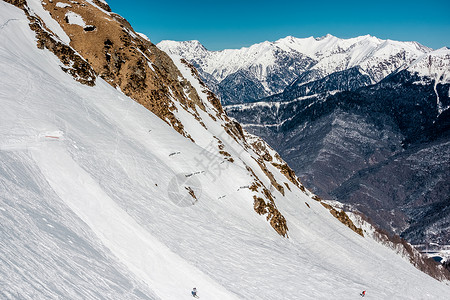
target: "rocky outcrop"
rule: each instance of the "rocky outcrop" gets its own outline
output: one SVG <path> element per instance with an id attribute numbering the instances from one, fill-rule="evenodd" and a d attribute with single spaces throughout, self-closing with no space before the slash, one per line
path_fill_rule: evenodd
<path id="1" fill-rule="evenodd" d="M 340 209 L 336 209 L 336 208 L 329 204 L 324 202 L 321 198 L 316 195 L 312 197 L 312 198 L 317 201 L 323 206 L 330 211 L 331 214 L 336 218 L 343 224 L 358 234 L 364 237 L 363 229 L 359 227 L 357 227 L 344 210 Z"/>
<path id="2" fill-rule="evenodd" d="M 61 66 L 62 70 L 71 75 L 78 81 L 89 86 L 95 86 L 96 74 L 88 62 L 70 47 L 60 42 L 47 30 L 39 17 L 27 14 L 30 21 L 30 28 L 36 33 L 37 43 L 37 47 L 40 49 L 48 49 L 60 59 L 64 66 Z"/>
<path id="3" fill-rule="evenodd" d="M 273 201 L 268 202 L 264 201 L 264 199 L 260 197 L 254 196 L 254 208 L 257 213 L 261 215 L 267 215 L 267 219 L 278 234 L 282 236 L 288 237 L 287 230 L 288 232 L 288 228 L 286 224 L 286 220 L 276 207 Z"/>
<path id="4" fill-rule="evenodd" d="M 78 81 L 83 84 L 91 86 L 95 85 L 96 73 L 87 61 L 69 46 L 61 42 L 59 38 L 47 27 L 41 18 L 29 9 L 25 0 L 7 0 L 6 2 L 23 9 L 30 23 L 29 24 L 30 28 L 35 32 L 37 41 L 37 47 L 40 49 L 46 49 L 48 50 L 58 57 L 64 66 L 61 66 L 62 70 L 71 75 Z"/>

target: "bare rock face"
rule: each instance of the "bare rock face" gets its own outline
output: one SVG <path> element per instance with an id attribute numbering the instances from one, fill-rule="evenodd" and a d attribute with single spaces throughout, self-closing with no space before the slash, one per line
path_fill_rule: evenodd
<path id="1" fill-rule="evenodd" d="M 6 2 L 16 6 L 20 8 L 24 8 L 22 7 L 26 4 L 26 0 L 3 0 Z"/>
<path id="2" fill-rule="evenodd" d="M 169 100 L 172 92 L 174 98 L 186 106 L 193 100 L 186 97 L 183 92 L 183 88 L 177 78 L 180 74 L 168 56 L 158 49 L 150 42 L 136 34 L 127 21 L 118 15 L 100 10 L 83 1 L 64 8 L 56 6 L 57 2 L 46 3 L 45 7 L 58 22 L 71 39 L 70 45 L 86 58 L 98 75 L 115 87 L 119 88 L 126 94 L 153 112 L 171 125 L 179 132 L 187 136 L 183 124 L 176 119 L 172 112 L 176 109 Z M 75 24 L 70 24 L 65 17 L 69 11 L 79 14 L 88 26 L 95 26 L 95 30 L 86 32 L 86 28 Z M 194 100 L 199 95 L 193 95 Z M 190 85 L 186 81 L 185 85 Z"/>

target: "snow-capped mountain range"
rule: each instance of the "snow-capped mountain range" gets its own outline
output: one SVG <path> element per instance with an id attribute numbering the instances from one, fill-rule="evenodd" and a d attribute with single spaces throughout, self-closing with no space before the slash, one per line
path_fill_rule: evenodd
<path id="1" fill-rule="evenodd" d="M 157 46 L 168 53 L 175 54 L 183 57 L 196 66 L 207 85 L 220 95 L 224 104 L 241 103 L 262 98 L 281 92 L 304 72 L 310 70 L 312 75 L 304 83 L 320 79 L 328 75 L 358 66 L 361 72 L 369 77 L 371 83 L 378 82 L 397 69 L 408 66 L 416 59 L 433 50 L 416 42 L 402 42 L 390 40 L 383 40 L 369 35 L 346 39 L 341 39 L 331 35 L 319 38 L 297 38 L 289 36 L 274 42 L 266 42 L 239 49 L 228 49 L 220 51 L 209 51 L 197 41 L 178 42 L 172 41 L 162 41 Z M 231 94 L 229 90 L 237 92 Z"/>
<path id="2" fill-rule="evenodd" d="M 357 299 L 362 290 L 376 299 L 445 299 L 449 292 L 449 273 L 441 267 L 423 258 L 406 243 L 386 240 L 358 215 L 348 214 L 336 204 L 323 201 L 308 190 L 276 151 L 263 140 L 243 130 L 240 124 L 227 116 L 218 99 L 201 80 L 196 70 L 183 58 L 163 53 L 144 36 L 135 32 L 127 21 L 112 11 L 104 0 L 9 0 L 0 2 L 0 263 L 0 299 L 192 299 L 190 292 L 196 286 L 201 299 L 329 299 Z"/>
<path id="3" fill-rule="evenodd" d="M 416 244 L 445 246 L 450 243 L 447 223 L 450 218 L 446 208 L 438 213 L 442 199 L 448 198 L 448 166 L 450 162 L 445 154 L 448 140 L 445 136 L 449 121 L 450 48 L 434 50 L 414 42 L 403 42 L 379 39 L 369 35 L 348 39 L 340 39 L 331 35 L 320 38 L 300 38 L 289 37 L 273 42 L 267 42 L 236 50 L 208 51 L 196 41 L 184 42 L 163 41 L 157 46 L 169 52 L 179 54 L 197 66 L 205 81 L 220 95 L 228 113 L 242 123 L 247 130 L 262 137 L 275 147 L 313 190 L 322 196 L 334 198 L 357 205 L 363 204 L 361 209 L 382 227 L 402 235 Z M 296 68 L 289 64 L 284 65 L 275 60 L 279 52 L 297 62 L 294 56 L 303 61 L 303 68 Z M 380 103 L 373 103 L 362 114 L 359 100 L 369 94 Z M 386 204 L 386 211 L 395 210 L 397 215 L 379 213 L 381 209 L 366 197 Z M 378 186 L 378 181 L 391 176 L 403 179 L 408 182 L 399 182 L 395 179 L 388 180 L 392 185 Z M 410 170 L 419 168 L 416 164 L 433 171 L 419 176 Z M 409 186 L 400 197 L 395 191 L 398 185 Z M 419 206 L 421 195 L 428 195 L 428 204 Z M 436 157 L 422 155 L 431 151 L 428 147 L 434 149 Z M 411 146 L 417 153 L 410 149 L 403 155 L 401 148 Z M 351 92 L 337 97 L 332 96 L 340 92 Z M 439 135 L 439 142 L 431 141 Z M 311 119 L 304 114 L 312 114 Z M 391 198 L 397 199 L 393 205 Z"/>

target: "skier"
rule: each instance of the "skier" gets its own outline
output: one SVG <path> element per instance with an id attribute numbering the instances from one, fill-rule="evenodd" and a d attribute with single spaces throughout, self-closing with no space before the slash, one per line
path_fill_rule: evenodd
<path id="1" fill-rule="evenodd" d="M 365 289 L 364 291 L 363 291 L 360 293 L 361 297 L 364 297 L 366 293 Z"/>
<path id="2" fill-rule="evenodd" d="M 197 289 L 194 287 L 191 293 L 193 297 L 198 298 L 200 297 L 197 295 Z"/>

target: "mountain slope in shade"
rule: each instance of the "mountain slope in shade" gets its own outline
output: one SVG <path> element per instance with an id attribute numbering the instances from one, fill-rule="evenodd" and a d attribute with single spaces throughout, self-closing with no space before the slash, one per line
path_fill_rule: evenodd
<path id="1" fill-rule="evenodd" d="M 195 285 L 203 299 L 286 299 L 334 297 L 338 299 L 359 298 L 359 291 L 366 290 L 377 299 L 412 298 L 419 294 L 425 299 L 445 299 L 449 286 L 430 277 L 412 266 L 408 256 L 399 255 L 371 238 L 357 234 L 336 218 L 299 183 L 298 179 L 277 153 L 262 140 L 243 131 L 239 124 L 228 119 L 212 94 L 198 79 L 197 73 L 184 60 L 142 47 L 145 42 L 118 17 L 108 18 L 111 14 L 103 1 L 53 2 L 27 1 L 10 1 L 23 9 L 0 1 L 0 35 L 5 43 L 0 44 L 0 112 L 0 213 L 2 298 L 37 299 L 191 299 L 190 291 Z M 86 45 L 72 46 L 90 34 L 102 40 L 93 51 L 83 52 Z M 106 17 L 112 31 L 118 28 L 127 34 L 105 44 L 108 32 L 100 29 Z M 83 22 L 64 24 L 67 10 L 79 15 Z M 169 104 L 167 117 L 158 108 L 165 103 Z M 142 86 L 126 89 L 138 77 Z M 342 218 L 345 214 L 331 208 L 332 213 Z"/>
<path id="2" fill-rule="evenodd" d="M 285 88 L 296 80 L 297 85 L 321 79 L 333 73 L 357 67 L 370 78 L 370 83 L 378 82 L 397 69 L 408 65 L 418 57 L 433 50 L 414 42 L 401 42 L 389 40 L 382 40 L 369 35 L 348 39 L 341 39 L 330 35 L 320 38 L 303 38 L 287 37 L 274 42 L 266 42 L 239 49 L 228 49 L 221 51 L 209 51 L 197 41 L 178 42 L 172 41 L 162 41 L 157 46 L 168 53 L 179 55 L 195 65 L 208 86 L 218 93 L 224 104 L 244 103 L 282 92 Z M 299 82 L 297 78 L 306 71 L 310 72 L 308 78 L 303 77 L 303 81 Z M 236 91 L 232 94 L 226 91 Z"/>

